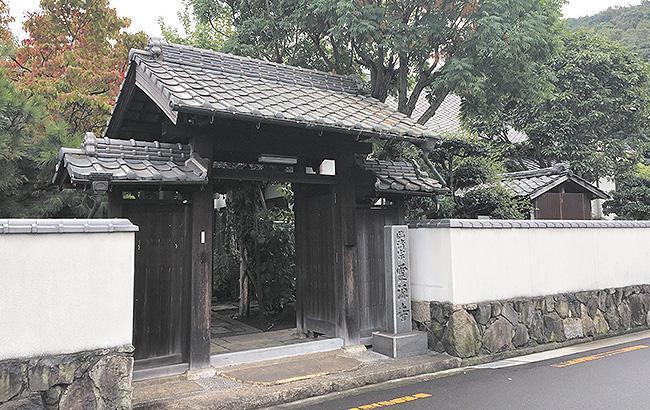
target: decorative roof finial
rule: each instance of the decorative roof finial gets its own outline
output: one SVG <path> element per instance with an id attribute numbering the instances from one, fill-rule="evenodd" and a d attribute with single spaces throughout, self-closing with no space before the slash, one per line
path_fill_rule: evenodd
<path id="1" fill-rule="evenodd" d="M 164 42 L 164 40 L 160 38 L 156 37 L 151 37 L 147 46 L 146 49 L 148 51 L 156 58 L 160 58 L 162 55 L 162 47 L 161 47 Z"/>

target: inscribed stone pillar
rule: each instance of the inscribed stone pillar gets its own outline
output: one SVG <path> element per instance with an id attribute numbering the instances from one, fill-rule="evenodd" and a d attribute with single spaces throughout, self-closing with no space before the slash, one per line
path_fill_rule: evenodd
<path id="1" fill-rule="evenodd" d="M 427 339 L 426 332 L 412 331 L 412 323 L 410 289 L 410 270 L 409 249 L 408 226 L 385 226 L 384 231 L 385 269 L 386 303 L 386 332 L 373 332 L 373 351 L 395 358 L 414 356 L 427 353 Z"/>

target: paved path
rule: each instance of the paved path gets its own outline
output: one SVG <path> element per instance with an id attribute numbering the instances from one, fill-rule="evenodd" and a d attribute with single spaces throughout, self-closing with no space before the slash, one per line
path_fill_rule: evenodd
<path id="1" fill-rule="evenodd" d="M 546 360 L 526 364 L 526 359 L 505 361 L 468 369 L 442 378 L 396 387 L 365 388 L 356 392 L 341 394 L 326 401 L 303 402 L 299 407 L 314 409 L 386 408 L 397 409 L 546 409 L 550 408 L 573 409 L 650 409 L 650 338 L 645 333 L 646 338 L 565 356 L 547 359 L 555 353 L 549 352 L 538 355 Z M 591 346 L 607 344 L 601 341 Z M 525 363 L 513 366 L 514 363 Z"/>

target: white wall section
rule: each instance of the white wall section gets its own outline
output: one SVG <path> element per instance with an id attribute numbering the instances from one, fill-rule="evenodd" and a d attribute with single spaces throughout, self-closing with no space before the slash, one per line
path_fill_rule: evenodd
<path id="1" fill-rule="evenodd" d="M 456 304 L 472 303 L 519 297 L 525 297 L 644 284 L 650 284 L 650 223 L 611 221 L 577 222 L 493 221 L 453 221 L 430 221 L 412 226 L 410 230 L 412 296 L 414 300 L 450 302 Z"/>
<path id="2" fill-rule="evenodd" d="M 70 353 L 101 348 L 114 347 L 132 343 L 134 256 L 134 239 L 137 228 L 124 220 L 67 221 L 63 220 L 50 221 L 0 220 L 0 359 L 31 357 L 40 355 Z"/>

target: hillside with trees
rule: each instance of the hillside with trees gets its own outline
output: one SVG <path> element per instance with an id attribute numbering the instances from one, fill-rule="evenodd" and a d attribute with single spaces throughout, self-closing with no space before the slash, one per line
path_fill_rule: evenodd
<path id="1" fill-rule="evenodd" d="M 639 5 L 624 7 L 613 7 L 592 16 L 587 16 L 568 20 L 569 27 L 573 29 L 578 29 L 583 28 L 592 29 L 602 35 L 619 42 L 641 55 L 645 60 L 650 61 L 650 1 L 645 0 Z"/>

